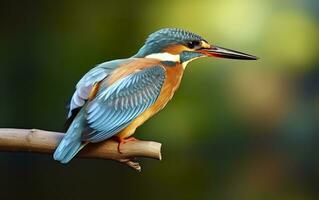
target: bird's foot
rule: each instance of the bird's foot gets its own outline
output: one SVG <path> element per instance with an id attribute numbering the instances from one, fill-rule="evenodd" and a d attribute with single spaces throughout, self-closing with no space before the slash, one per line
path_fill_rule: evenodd
<path id="1" fill-rule="evenodd" d="M 139 140 L 134 137 L 124 138 L 116 137 L 118 138 L 116 138 L 118 142 L 118 146 L 117 148 L 119 153 L 122 154 L 121 148 L 121 144 L 122 145 L 128 142 L 133 141 L 137 141 Z"/>
<path id="2" fill-rule="evenodd" d="M 139 163 L 137 162 L 135 162 L 129 159 L 122 159 L 118 160 L 118 161 L 127 165 L 133 169 L 139 172 L 141 172 L 141 167 Z"/>

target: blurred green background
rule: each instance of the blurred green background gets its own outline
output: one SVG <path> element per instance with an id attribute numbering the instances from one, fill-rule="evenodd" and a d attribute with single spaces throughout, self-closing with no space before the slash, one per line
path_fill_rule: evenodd
<path id="1" fill-rule="evenodd" d="M 319 0 L 209 0 L 203 1 L 183 0 L 87 1 L 81 0 L 31 1 L 1 0 L 0 11 L 0 56 L 1 68 L 0 127 L 33 128 L 61 131 L 66 117 L 66 105 L 74 90 L 75 85 L 82 75 L 96 64 L 112 59 L 130 57 L 139 49 L 149 33 L 164 27 L 179 27 L 198 33 L 213 44 L 257 55 L 262 59 L 253 62 L 215 59 L 202 59 L 189 64 L 180 88 L 165 109 L 138 129 L 136 137 L 163 143 L 163 161 L 142 159 L 143 171 L 138 174 L 127 167 L 112 161 L 75 159 L 68 165 L 62 165 L 54 161 L 51 156 L 26 153 L 0 153 L 0 199 L 211 199 L 234 200 L 310 200 L 319 198 L 319 77 L 318 38 Z"/>

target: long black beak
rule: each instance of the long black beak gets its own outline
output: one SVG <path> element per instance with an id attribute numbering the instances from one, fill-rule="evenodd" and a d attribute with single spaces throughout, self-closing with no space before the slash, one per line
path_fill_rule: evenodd
<path id="1" fill-rule="evenodd" d="M 259 59 L 258 57 L 244 53 L 220 47 L 216 46 L 212 46 L 212 47 L 199 50 L 202 53 L 208 56 L 213 57 L 217 57 L 231 59 L 249 60 L 255 60 Z"/>

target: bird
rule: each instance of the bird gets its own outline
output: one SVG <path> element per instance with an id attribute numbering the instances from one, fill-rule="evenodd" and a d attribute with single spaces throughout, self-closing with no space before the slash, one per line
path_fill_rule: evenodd
<path id="1" fill-rule="evenodd" d="M 204 38 L 197 34 L 178 28 L 163 28 L 149 35 L 144 44 L 134 56 L 127 58 L 114 60 L 105 62 L 97 65 L 86 73 L 79 81 L 76 86 L 76 90 L 71 98 L 67 120 L 69 121 L 69 125 L 65 135 L 58 145 L 52 157 L 61 163 L 67 163 L 83 148 L 89 143 L 97 143 L 114 137 L 118 142 L 118 150 L 121 154 L 121 145 L 136 139 L 132 136 L 137 128 L 165 107 L 179 87 L 185 68 L 191 61 L 205 57 L 213 57 L 246 60 L 255 60 L 259 59 L 255 56 L 224 48 L 209 43 Z"/>

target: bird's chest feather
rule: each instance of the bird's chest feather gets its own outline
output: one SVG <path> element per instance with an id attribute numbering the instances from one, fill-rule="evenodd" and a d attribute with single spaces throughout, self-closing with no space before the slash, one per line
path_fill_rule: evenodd
<path id="1" fill-rule="evenodd" d="M 178 88 L 180 84 L 183 73 L 183 69 L 182 65 L 178 64 L 177 66 L 171 67 L 165 67 L 166 69 L 166 79 L 162 87 L 161 92 L 157 100 L 154 104 L 154 105 L 150 107 L 150 111 L 154 112 L 154 114 L 163 108 L 173 96 L 175 92 Z"/>
<path id="2" fill-rule="evenodd" d="M 166 78 L 163 85 L 159 96 L 153 105 L 146 110 L 140 115 L 130 123 L 130 125 L 123 130 L 118 134 L 118 138 L 119 137 L 125 138 L 128 137 L 134 133 L 136 128 L 143 124 L 143 123 L 162 109 L 163 109 L 168 102 L 173 96 L 175 92 L 178 88 L 180 84 L 183 73 L 183 69 L 182 65 L 179 64 L 173 67 L 169 66 L 165 66 L 166 72 Z"/>

